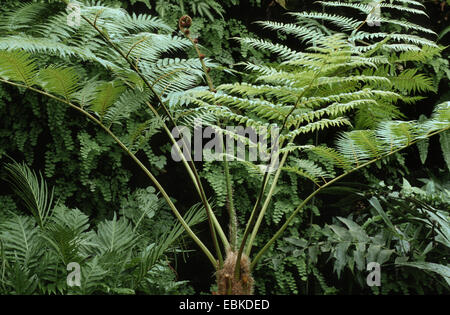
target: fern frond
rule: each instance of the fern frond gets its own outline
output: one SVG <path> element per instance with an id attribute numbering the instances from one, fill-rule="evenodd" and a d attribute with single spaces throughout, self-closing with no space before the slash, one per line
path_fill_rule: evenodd
<path id="1" fill-rule="evenodd" d="M 32 86 L 35 82 L 38 71 L 34 58 L 27 52 L 21 51 L 15 50 L 17 51 L 0 51 L 0 76 L 4 78 L 25 83 L 28 86 Z"/>
<path id="2" fill-rule="evenodd" d="M 412 5 L 421 6 L 419 7 L 425 8 L 425 5 L 422 3 L 418 1 L 412 0 L 395 0 L 392 2 L 398 2 L 403 4 Z"/>
<path id="3" fill-rule="evenodd" d="M 85 233 L 89 227 L 89 217 L 78 210 L 70 210 L 63 206 L 55 207 L 51 220 L 47 226 L 42 236 L 47 242 L 50 248 L 54 250 L 64 266 L 66 266 L 71 262 L 79 262 L 88 255 L 89 250 L 87 249 L 91 246 L 85 244 L 89 242 Z"/>
<path id="4" fill-rule="evenodd" d="M 291 15 L 295 17 L 300 21 L 304 19 L 317 19 L 321 20 L 328 21 L 338 26 L 344 30 L 351 31 L 357 28 L 362 22 L 358 20 L 352 18 L 344 17 L 340 15 L 332 14 L 317 12 L 303 12 L 299 13 L 291 13 Z M 351 4 L 353 8 L 354 7 L 370 7 L 365 5 L 359 4 Z M 318 2 L 329 6 L 335 2 L 328 2 L 318 1 Z M 350 4 L 341 3 L 339 2 L 339 6 L 345 6 Z"/>
<path id="5" fill-rule="evenodd" d="M 437 48 L 438 46 L 435 42 L 419 36 L 412 34 L 393 33 L 389 34 L 388 33 L 374 32 L 372 33 L 368 32 L 361 31 L 350 35 L 348 39 L 352 42 L 356 41 L 382 39 L 388 38 L 394 40 L 398 42 L 410 43 L 418 46 L 419 45 L 435 47 Z M 360 49 L 364 48 L 364 50 L 369 50 L 363 46 L 358 48 Z"/>
<path id="6" fill-rule="evenodd" d="M 285 24 L 277 22 L 267 21 L 257 23 L 266 28 L 275 31 L 279 31 L 288 35 L 292 35 L 304 41 L 313 41 L 320 38 L 325 34 L 309 27 L 300 26 L 295 24 Z"/>
<path id="7" fill-rule="evenodd" d="M 304 126 L 298 128 L 285 134 L 280 136 L 280 140 L 290 139 L 299 135 L 308 133 L 313 132 L 317 130 L 323 130 L 332 127 L 339 127 L 347 125 L 350 126 L 351 124 L 348 118 L 340 117 L 335 119 L 322 119 L 318 121 L 310 123 Z"/>
<path id="8" fill-rule="evenodd" d="M 276 43 L 271 42 L 266 40 L 254 38 L 235 38 L 242 44 L 244 44 L 256 49 L 268 51 L 274 54 L 279 55 L 282 59 L 286 61 L 301 58 L 308 55 L 294 50 L 284 45 Z"/>
<path id="9" fill-rule="evenodd" d="M 319 185 L 319 181 L 331 176 L 319 166 L 313 162 L 309 160 L 299 159 L 295 159 L 293 164 L 289 166 L 283 167 L 283 170 L 293 173 L 306 178 L 313 182 L 317 185 Z"/>
<path id="10" fill-rule="evenodd" d="M 417 135 L 417 130 L 415 129 L 415 125 L 411 122 L 393 121 L 389 121 L 382 124 L 377 128 L 376 132 L 377 138 L 386 144 L 386 148 L 389 148 L 388 153 L 396 149 L 396 148 L 409 145 Z"/>
<path id="11" fill-rule="evenodd" d="M 166 24 L 163 20 L 158 17 L 150 16 L 145 14 L 141 14 L 137 15 L 134 13 L 131 15 L 125 15 L 117 24 L 126 29 L 136 32 L 143 32 L 156 30 L 160 30 L 168 32 L 173 32 L 172 28 Z"/>
<path id="12" fill-rule="evenodd" d="M 27 208 L 34 217 L 37 223 L 43 228 L 51 212 L 54 190 L 52 189 L 50 193 L 48 187 L 41 174 L 38 176 L 26 165 L 15 162 L 4 165 L 7 172 L 6 181 L 10 183 L 14 191 L 22 200 Z"/>
<path id="13" fill-rule="evenodd" d="M 351 164 L 351 160 L 349 160 L 343 155 L 339 152 L 332 148 L 331 148 L 324 146 L 314 146 L 309 149 L 309 150 L 318 156 L 323 158 L 329 161 L 333 164 L 346 171 L 350 170 L 352 168 Z"/>
<path id="14" fill-rule="evenodd" d="M 415 92 L 419 92 L 434 91 L 434 87 L 432 78 L 428 77 L 424 74 L 417 74 L 418 69 L 406 69 L 396 76 L 392 76 L 389 78 L 395 88 L 401 91 L 405 91 L 407 93 Z"/>
<path id="15" fill-rule="evenodd" d="M 111 69 L 117 68 L 117 65 L 113 62 L 95 55 L 91 50 L 85 48 L 70 46 L 64 43 L 55 41 L 49 38 L 39 38 L 26 35 L 15 35 L 0 39 L 0 49 L 17 50 L 23 49 L 25 51 L 31 53 L 47 53 L 58 56 L 64 59 L 67 59 L 73 57 L 77 57 L 84 61 L 91 61 L 99 64 L 106 68 Z"/>
<path id="16" fill-rule="evenodd" d="M 11 32 L 30 28 L 36 18 L 46 9 L 45 5 L 38 3 L 24 3 L 14 7 L 14 10 L 3 10 L 6 12 L 1 12 L 2 18 L 0 22 L 0 31 L 3 30 Z"/>
<path id="17" fill-rule="evenodd" d="M 432 30 L 410 22 L 397 20 L 393 19 L 389 19 L 381 17 L 380 19 L 379 19 L 381 23 L 385 23 L 397 25 L 402 27 L 407 30 L 412 30 L 419 31 L 434 35 L 438 35 Z"/>
<path id="18" fill-rule="evenodd" d="M 326 115 L 331 116 L 338 116 L 342 115 L 358 106 L 366 105 L 370 105 L 377 104 L 375 100 L 371 99 L 359 99 L 361 100 L 356 100 L 345 103 L 334 103 L 324 108 L 317 110 L 313 111 L 309 111 L 305 113 L 296 115 L 292 115 L 287 119 L 288 126 L 298 124 L 305 122 L 311 122 L 316 119 L 319 119 Z"/>
<path id="19" fill-rule="evenodd" d="M 336 145 L 339 152 L 341 154 L 348 160 L 357 166 L 367 161 L 374 156 L 368 150 L 367 152 L 366 148 L 359 146 L 360 138 L 359 139 L 358 134 L 349 132 L 350 133 L 343 133 L 339 138 Z"/>
<path id="20" fill-rule="evenodd" d="M 114 103 L 124 91 L 125 87 L 119 83 L 114 81 L 112 82 L 106 82 L 97 86 L 96 94 L 92 101 L 90 108 L 93 111 L 99 114 L 99 116 L 103 119 L 104 116 L 109 107 L 111 107 Z"/>
<path id="21" fill-rule="evenodd" d="M 319 1 L 323 6 L 338 7 L 346 7 L 356 9 L 362 12 L 367 15 L 371 12 L 373 8 L 372 6 L 360 3 L 350 3 L 330 1 Z M 394 9 L 400 11 L 405 12 L 422 15 L 427 15 L 423 10 L 419 9 L 402 6 L 390 3 L 381 3 L 378 5 L 382 8 L 390 9 Z"/>
<path id="22" fill-rule="evenodd" d="M 442 153 L 447 166 L 448 170 L 450 170 L 450 131 L 448 130 L 440 134 L 440 141 Z"/>
<path id="23" fill-rule="evenodd" d="M 130 117 L 131 113 L 135 112 L 150 98 L 149 94 L 145 91 L 131 90 L 127 90 L 121 94 L 115 103 L 107 109 L 103 118 L 103 122 L 108 126 L 115 124 L 121 125 L 121 120 L 125 120 Z"/>
<path id="24" fill-rule="evenodd" d="M 3 249 L 5 257 L 10 261 L 14 261 L 23 266 L 33 268 L 38 262 L 40 254 L 38 253 L 42 252 L 42 244 L 38 241 L 39 237 L 39 231 L 34 221 L 31 217 L 19 216 L 15 216 L 10 219 L 2 223 L 1 226 L 0 238 L 2 242 Z"/>
<path id="25" fill-rule="evenodd" d="M 132 227 L 127 220 L 123 218 L 118 219 L 115 213 L 112 220 L 99 223 L 97 233 L 97 237 L 93 240 L 99 245 L 98 250 L 102 253 L 112 253 L 121 254 L 132 248 L 136 244 L 137 238 L 133 231 Z"/>
<path id="26" fill-rule="evenodd" d="M 44 69 L 40 70 L 39 74 L 39 78 L 40 84 L 45 90 L 55 94 L 63 96 L 67 101 L 71 100 L 74 93 L 76 93 L 79 88 L 79 81 L 80 79 L 75 68 L 50 66 Z"/>
<path id="27" fill-rule="evenodd" d="M 102 285 L 104 279 L 109 272 L 103 268 L 100 262 L 100 256 L 96 256 L 90 261 L 81 267 L 81 286 L 79 291 L 84 295 L 94 294 Z"/>

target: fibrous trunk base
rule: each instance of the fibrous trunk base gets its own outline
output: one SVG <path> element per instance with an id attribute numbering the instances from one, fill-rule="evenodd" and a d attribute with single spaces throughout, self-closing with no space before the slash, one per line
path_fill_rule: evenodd
<path id="1" fill-rule="evenodd" d="M 240 266 L 241 270 L 240 274 L 240 278 L 237 279 L 235 276 L 235 269 L 237 257 L 237 253 L 232 251 L 228 251 L 226 258 L 224 262 L 223 268 L 218 271 L 217 274 L 218 290 L 217 294 L 222 295 L 226 295 L 230 294 L 235 295 L 253 295 L 253 290 L 254 280 L 251 275 L 250 270 L 250 261 L 248 257 L 244 254 L 242 255 L 241 260 Z"/>

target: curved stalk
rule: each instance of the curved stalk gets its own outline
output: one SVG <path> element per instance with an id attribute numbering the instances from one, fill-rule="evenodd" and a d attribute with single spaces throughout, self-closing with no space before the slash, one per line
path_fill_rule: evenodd
<path id="1" fill-rule="evenodd" d="M 251 251 L 252 246 L 260 225 L 271 200 L 279 178 L 283 166 L 286 161 L 289 152 L 285 152 L 283 156 L 279 166 L 274 177 L 272 184 L 269 190 L 268 194 L 262 207 L 250 237 L 248 245 L 246 249 L 246 255 L 249 256 Z"/>
<path id="2" fill-rule="evenodd" d="M 254 238 L 256 234 L 263 217 L 264 213 L 263 212 L 261 216 L 260 206 L 269 178 L 269 170 L 271 166 L 270 162 L 263 177 L 262 185 L 259 192 L 258 197 L 255 204 L 250 216 L 240 247 L 237 258 L 235 274 L 236 279 L 240 277 L 240 262 L 243 251 L 246 244 L 247 239 L 249 235 L 250 229 L 254 223 L 255 217 L 259 211 L 257 222 L 259 222 L 259 225 L 255 226 L 256 232 L 248 246 L 248 252 L 250 252 Z M 278 142 L 281 135 L 287 125 L 288 119 L 294 112 L 303 96 L 310 90 L 313 84 L 320 74 L 322 69 L 319 69 L 312 79 L 308 86 L 304 89 L 297 99 L 293 107 L 289 112 L 284 119 L 281 129 L 275 141 Z M 270 161 L 272 161 L 273 154 L 273 150 L 271 150 Z M 271 195 L 266 201 L 270 202 Z M 273 185 L 276 185 L 276 181 L 274 181 Z M 282 142 L 279 147 L 282 148 Z M 288 153 L 285 154 L 286 158 Z M 298 123 L 296 127 L 298 129 Z"/>
<path id="3" fill-rule="evenodd" d="M 233 199 L 233 196 L 231 178 L 229 168 L 229 164 L 225 153 L 223 156 L 224 169 L 226 185 L 227 193 L 227 206 L 229 215 L 230 225 L 230 243 L 227 247 L 231 248 L 234 250 L 236 246 L 237 236 L 237 222 Z M 202 68 L 206 78 L 210 92 L 214 92 L 216 91 L 212 80 L 209 74 L 209 70 L 206 65 L 204 58 L 198 46 L 198 43 L 192 39 L 188 32 L 184 31 L 185 36 L 189 39 L 193 46 L 196 52 L 202 66 Z M 225 151 L 225 146 L 222 139 L 222 147 Z M 218 124 L 220 128 L 220 120 Z"/>
<path id="4" fill-rule="evenodd" d="M 98 28 L 96 24 L 91 22 L 89 19 L 82 15 L 81 17 L 99 33 L 104 42 L 114 49 L 130 66 L 135 73 L 142 79 L 144 83 L 155 96 L 174 127 L 178 128 L 178 127 L 173 117 L 168 109 L 165 105 L 160 96 L 155 90 L 154 88 L 140 71 L 138 67 L 126 56 L 122 50 L 118 47 Z M 212 209 L 207 201 L 206 196 L 199 177 L 194 164 L 191 160 L 189 164 L 196 180 L 200 193 L 201 200 L 205 207 L 212 236 L 215 248 L 219 250 L 217 254 L 221 262 L 220 256 L 221 257 L 220 249 L 215 234 L 215 228 L 221 228 L 217 220 L 212 219 L 213 214 Z"/>

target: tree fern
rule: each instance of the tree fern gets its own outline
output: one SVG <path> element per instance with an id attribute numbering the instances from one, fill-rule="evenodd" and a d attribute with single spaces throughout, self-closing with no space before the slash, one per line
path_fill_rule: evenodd
<path id="1" fill-rule="evenodd" d="M 408 39 L 407 32 L 396 37 L 386 34 L 370 36 L 361 31 L 368 20 L 365 15 L 371 13 L 366 5 L 345 2 L 342 7 L 356 8 L 364 13 L 361 19 L 323 13 L 295 13 L 298 23 L 261 22 L 264 28 L 295 36 L 308 46 L 303 52 L 283 46 L 255 40 L 241 40 L 244 44 L 279 54 L 282 58 L 281 62 L 268 65 L 245 63 L 245 71 L 253 72 L 246 82 L 221 85 L 215 88 L 208 73 L 208 62 L 188 33 L 192 19 L 184 15 L 180 20 L 180 29 L 186 37 L 168 35 L 162 26 L 158 33 L 138 27 L 139 19 L 152 20 L 128 15 L 125 11 L 94 5 L 81 5 L 83 19 L 79 29 L 70 29 L 61 24 L 67 14 L 61 13 L 36 28 L 14 33 L 10 30 L 1 29 L 0 81 L 4 83 L 28 89 L 59 101 L 78 111 L 102 128 L 147 175 L 179 221 L 179 225 L 162 239 L 162 247 L 152 244 L 136 255 L 135 251 L 137 232 L 125 218 L 104 222 L 98 228 L 90 252 L 96 256 L 87 262 L 83 272 L 82 292 L 89 293 L 103 290 L 99 282 L 109 278 L 108 270 L 127 275 L 106 288 L 107 292 L 121 288 L 128 292 L 138 287 L 162 252 L 181 231 L 181 227 L 186 230 L 217 270 L 221 271 L 224 262 L 217 235 L 228 254 L 237 255 L 234 278 L 241 282 L 241 272 L 250 271 L 310 200 L 322 190 L 347 175 L 417 142 L 449 129 L 449 102 L 438 105 L 432 117 L 422 122 L 393 120 L 401 117 L 400 103 L 410 104 L 419 99 L 414 93 L 433 90 L 431 81 L 413 70 L 403 70 L 396 64 L 418 60 L 409 51 L 420 51 L 425 59 L 436 55 L 440 49 L 418 34 Z M 250 176 L 258 178 L 261 188 L 239 244 L 228 240 L 212 209 L 194 163 L 186 157 L 182 161 L 206 212 L 217 259 L 190 228 L 193 214 L 182 216 L 173 201 L 154 175 L 135 154 L 159 127 L 166 132 L 175 147 L 180 149 L 168 127 L 177 127 L 177 120 L 195 125 L 198 117 L 204 117 L 212 128 L 226 135 L 223 124 L 251 126 L 258 130 L 280 131 L 271 144 L 280 143 L 281 151 L 269 150 L 272 158 L 282 158 L 278 169 L 270 170 L 272 160 L 264 166 L 253 163 L 254 167 L 267 170 Z M 277 183 L 283 170 L 291 171 L 314 182 L 317 188 L 289 212 L 286 220 L 254 257 L 250 265 L 240 270 L 242 253 L 250 255 L 259 228 L 277 190 Z M 215 174 L 210 182 L 229 205 L 233 200 L 227 154 L 224 163 L 224 178 Z M 78 71 L 80 84 L 64 67 L 85 61 L 109 70 L 100 78 Z M 325 130 L 338 134 L 336 147 L 312 145 L 311 133 L 317 134 Z M 409 32 L 433 34 L 428 29 L 407 21 L 394 20 L 382 17 L 381 22 L 394 24 Z M 163 55 L 189 48 L 192 44 L 198 55 L 198 60 L 163 59 Z M 48 67 L 32 57 L 37 51 L 57 55 L 58 66 Z M 128 121 L 121 126 L 128 135 L 119 137 L 113 132 L 132 112 L 137 116 L 144 112 L 147 116 L 139 122 Z M 77 251 L 66 236 L 55 230 L 55 235 L 68 245 L 69 251 L 63 253 L 62 257 Z M 294 281 L 289 273 L 283 284 L 293 291 Z M 191 89 L 204 77 L 209 88 Z M 287 213 L 278 202 L 276 214 L 277 220 Z M 307 152 L 313 152 L 322 164 L 307 160 Z M 383 9 L 399 10 L 395 0 Z M 68 85 L 61 85 L 57 77 L 69 77 Z M 15 41 L 24 32 L 29 39 L 22 42 Z M 234 226 L 233 211 L 229 207 L 230 226 Z M 90 148 L 87 144 L 84 156 L 89 163 Z M 235 164 L 243 163 L 246 169 L 252 169 L 246 161 L 235 160 Z M 337 259 L 348 248 L 341 248 L 340 252 L 333 253 Z M 420 9 L 402 11 L 421 15 Z M 88 144 L 90 136 L 85 133 L 80 136 Z M 228 135 L 238 139 L 241 135 L 232 131 Z M 93 153 L 98 154 L 102 150 L 98 144 Z M 180 96 L 182 90 L 189 90 L 188 95 Z M 125 257 L 136 258 L 128 264 Z M 379 113 L 372 117 L 373 108 Z M 153 28 L 150 22 L 143 27 Z M 140 111 L 145 104 L 147 112 Z M 416 4 L 405 0 L 400 3 Z M 341 2 L 331 2 L 334 7 Z M 54 72 L 48 77 L 49 69 Z"/>

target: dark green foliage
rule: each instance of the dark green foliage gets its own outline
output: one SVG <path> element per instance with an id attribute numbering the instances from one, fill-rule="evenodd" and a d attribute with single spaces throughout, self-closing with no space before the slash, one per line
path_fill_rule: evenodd
<path id="1" fill-rule="evenodd" d="M 177 282 L 170 267 L 168 254 L 180 251 L 179 243 L 183 232 L 181 225 L 173 225 L 172 220 L 156 214 L 164 213 L 159 199 L 152 188 L 140 192 L 136 200 L 130 200 L 122 206 L 124 215 L 118 217 L 115 212 L 111 220 L 103 220 L 95 226 L 91 226 L 88 216 L 76 209 L 70 209 L 60 204 L 49 209 L 44 220 L 42 216 L 35 217 L 12 215 L 1 223 L 0 242 L 1 246 L 0 271 L 2 277 L 0 283 L 0 292 L 11 294 L 134 294 L 138 293 L 153 294 L 175 294 L 191 292 L 184 282 Z M 44 182 L 38 187 L 30 169 L 24 165 L 8 164 L 8 173 L 22 192 L 32 187 L 34 195 L 44 197 L 49 192 Z M 69 287 L 66 280 L 68 265 L 73 262 L 81 264 L 81 286 Z M 186 222 L 191 225 L 195 225 L 206 219 L 196 206 L 185 215 Z M 154 230 L 147 227 L 164 225 L 166 230 Z M 29 195 L 20 192 L 21 198 L 28 203 Z M 144 201 L 147 208 L 138 207 Z M 40 205 L 30 205 L 30 210 L 35 207 Z"/>

